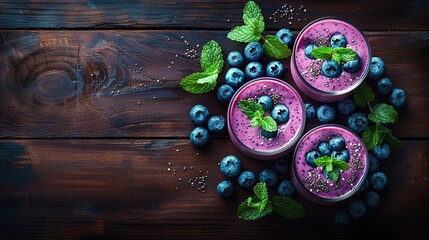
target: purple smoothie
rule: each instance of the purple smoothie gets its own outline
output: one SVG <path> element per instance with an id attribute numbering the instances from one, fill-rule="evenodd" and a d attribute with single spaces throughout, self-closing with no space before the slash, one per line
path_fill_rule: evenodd
<path id="1" fill-rule="evenodd" d="M 322 18 L 312 22 L 303 29 L 299 34 L 295 43 L 291 59 L 291 72 L 294 80 L 299 88 L 308 96 L 318 101 L 329 102 L 338 101 L 343 99 L 352 94 L 353 90 L 364 80 L 369 70 L 371 56 L 371 52 L 369 44 L 363 33 L 352 24 L 340 19 L 334 18 Z M 335 78 L 328 78 L 321 73 L 321 66 L 324 60 L 316 59 L 311 59 L 306 56 L 304 50 L 310 44 L 314 44 L 319 47 L 324 46 L 330 47 L 330 37 L 338 32 L 345 36 L 348 42 L 346 47 L 355 51 L 361 57 L 361 67 L 357 72 L 351 73 L 343 71 L 339 77 Z"/>
<path id="2" fill-rule="evenodd" d="M 313 129 L 304 135 L 296 147 L 292 163 L 291 173 L 294 186 L 303 197 L 315 203 L 324 204 L 337 202 L 345 199 L 351 196 L 358 190 L 365 180 L 368 170 L 368 153 L 361 139 L 356 134 L 342 126 L 333 124 L 326 124 Z M 351 169 L 344 171 L 340 171 L 340 175 L 338 181 L 334 182 L 326 178 L 321 167 L 314 168 L 306 163 L 305 157 L 307 152 L 317 149 L 317 146 L 323 141 L 328 142 L 332 137 L 342 136 L 346 143 L 346 148 L 350 153 L 350 160 L 347 162 Z"/>
<path id="3" fill-rule="evenodd" d="M 301 98 L 295 89 L 285 82 L 275 78 L 264 77 L 250 81 L 242 86 L 234 95 L 229 105 L 227 117 L 228 129 L 231 139 L 237 148 L 245 154 L 253 158 L 264 160 L 275 159 L 288 153 L 299 139 L 304 129 L 305 123 L 305 107 Z M 274 104 L 281 103 L 286 105 L 289 109 L 289 119 L 286 123 L 278 125 L 278 135 L 272 139 L 261 136 L 259 127 L 251 128 L 250 121 L 238 106 L 240 100 L 256 100 L 263 95 L 269 96 L 274 100 Z M 270 114 L 268 111 L 266 115 Z"/>

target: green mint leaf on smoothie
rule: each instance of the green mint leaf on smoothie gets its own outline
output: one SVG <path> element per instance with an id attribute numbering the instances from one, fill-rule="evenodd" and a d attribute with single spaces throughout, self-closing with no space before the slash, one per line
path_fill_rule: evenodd
<path id="1" fill-rule="evenodd" d="M 262 12 L 258 5 L 254 2 L 253 1 L 249 1 L 245 6 L 243 10 L 243 19 L 244 23 L 252 29 L 258 35 L 262 33 L 263 32 L 265 28 L 264 17 L 263 18 Z"/>
<path id="2" fill-rule="evenodd" d="M 350 166 L 344 161 L 334 158 L 328 156 L 324 156 L 315 160 L 314 163 L 319 167 L 323 167 L 327 178 L 335 182 L 338 180 L 339 176 L 339 170 L 349 170 Z"/>
<path id="3" fill-rule="evenodd" d="M 372 112 L 368 115 L 368 119 L 376 123 L 393 123 L 397 121 L 398 115 L 398 114 L 394 107 L 388 104 L 382 103 L 381 103 L 374 106 Z"/>
<path id="4" fill-rule="evenodd" d="M 274 132 L 276 131 L 278 126 L 277 127 L 277 123 L 271 116 L 267 116 L 263 118 L 260 125 L 262 129 L 263 129 L 269 132 Z"/>
<path id="5" fill-rule="evenodd" d="M 265 40 L 263 44 L 263 48 L 266 54 L 271 57 L 278 59 L 282 59 L 287 58 L 291 55 L 291 51 L 286 44 L 282 43 L 276 36 L 270 35 L 265 35 Z"/>
<path id="6" fill-rule="evenodd" d="M 248 26 L 246 25 L 242 25 L 244 26 L 238 26 L 234 28 L 228 33 L 227 37 L 232 40 L 235 41 L 247 43 L 252 42 L 256 42 L 260 40 L 260 36 L 255 34 L 254 33 L 252 29 Z"/>
<path id="7" fill-rule="evenodd" d="M 218 74 L 214 74 L 210 75 L 204 72 L 198 72 L 187 76 L 187 77 L 183 78 L 180 84 L 185 91 L 195 94 L 202 94 L 210 91 L 214 89 L 217 83 Z"/>
<path id="8" fill-rule="evenodd" d="M 261 105 L 256 102 L 252 100 L 240 100 L 238 104 L 239 107 L 243 113 L 244 114 L 248 117 L 248 119 L 252 120 L 257 112 L 261 112 L 264 113 L 264 111 L 262 105 Z"/>
<path id="9" fill-rule="evenodd" d="M 339 169 L 335 168 L 331 171 L 326 173 L 328 174 L 327 175 L 328 179 L 329 179 L 334 182 L 337 182 L 338 181 L 340 172 Z"/>
<path id="10" fill-rule="evenodd" d="M 326 47 L 322 46 L 313 49 L 311 54 L 316 58 L 319 59 L 326 60 L 330 60 L 332 58 L 333 50 L 331 47 Z"/>
<path id="11" fill-rule="evenodd" d="M 332 60 L 336 61 L 338 64 L 341 64 L 341 59 L 342 61 L 341 55 L 335 52 L 332 54 Z"/>
<path id="12" fill-rule="evenodd" d="M 312 53 L 313 57 L 323 60 L 334 60 L 340 64 L 342 63 L 340 62 L 346 62 L 354 60 L 357 57 L 357 53 L 353 50 L 349 48 L 339 47 L 335 48 L 323 46 L 312 49 Z"/>
<path id="13" fill-rule="evenodd" d="M 333 169 L 333 163 L 332 162 L 328 163 L 325 167 L 326 171 L 331 172 Z"/>
<path id="14" fill-rule="evenodd" d="M 333 54 L 339 55 L 341 60 L 341 61 L 346 62 L 354 60 L 358 55 L 355 51 L 350 48 L 340 47 L 335 47 L 337 48 L 333 48 Z"/>
<path id="15" fill-rule="evenodd" d="M 332 163 L 335 170 L 336 167 L 337 169 L 345 171 L 350 169 L 350 166 L 344 161 L 340 160 L 336 158 L 331 158 L 333 159 Z"/>
<path id="16" fill-rule="evenodd" d="M 274 196 L 272 202 L 273 209 L 273 213 L 274 213 L 288 219 L 298 219 L 304 217 L 306 214 L 306 212 L 302 205 L 296 201 L 289 197 L 283 196 Z"/>
<path id="17" fill-rule="evenodd" d="M 200 62 L 201 62 L 201 67 L 205 73 L 209 74 L 210 75 L 215 74 L 219 74 L 222 70 L 224 63 L 223 57 L 222 50 L 220 46 L 216 41 L 212 40 L 206 44 L 204 45 L 202 50 Z"/>
<path id="18" fill-rule="evenodd" d="M 365 83 L 361 83 L 356 89 L 354 95 L 353 95 L 356 105 L 360 107 L 364 107 L 366 106 L 375 99 L 374 93 L 373 92 L 369 85 Z"/>
<path id="19" fill-rule="evenodd" d="M 251 127 L 256 127 L 261 126 L 261 124 L 263 120 L 264 111 L 263 110 L 261 111 L 262 110 L 257 110 L 254 114 L 252 119 L 251 120 Z"/>

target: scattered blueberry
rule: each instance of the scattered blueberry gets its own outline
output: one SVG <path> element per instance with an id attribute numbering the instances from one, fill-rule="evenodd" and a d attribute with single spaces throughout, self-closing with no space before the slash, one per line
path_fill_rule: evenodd
<path id="1" fill-rule="evenodd" d="M 369 180 L 367 179 L 365 179 L 363 183 L 360 187 L 358 191 L 358 192 L 362 192 L 366 190 L 368 188 L 369 184 Z"/>
<path id="2" fill-rule="evenodd" d="M 213 116 L 209 118 L 208 123 L 208 129 L 209 131 L 217 134 L 221 134 L 225 132 L 226 128 L 226 119 L 222 116 Z"/>
<path id="3" fill-rule="evenodd" d="M 277 175 L 274 170 L 268 169 L 264 169 L 260 172 L 259 176 L 259 180 L 260 182 L 264 182 L 267 186 L 272 186 L 276 184 L 278 179 L 277 176 Z"/>
<path id="4" fill-rule="evenodd" d="M 335 110 L 332 106 L 328 105 L 321 105 L 317 110 L 317 117 L 320 122 L 324 123 L 328 123 L 333 121 L 335 117 Z"/>
<path id="5" fill-rule="evenodd" d="M 289 197 L 293 195 L 295 191 L 295 189 L 293 185 L 292 181 L 288 180 L 284 180 L 279 184 L 278 189 L 278 194 L 282 196 L 289 196 Z"/>
<path id="6" fill-rule="evenodd" d="M 278 104 L 274 106 L 272 111 L 271 112 L 271 116 L 278 124 L 282 124 L 287 122 L 289 119 L 289 110 L 287 106 L 283 104 Z"/>
<path id="7" fill-rule="evenodd" d="M 315 168 L 318 166 L 313 162 L 317 159 L 321 157 L 319 153 L 317 151 L 313 150 L 309 152 L 306 155 L 306 163 L 312 167 Z"/>
<path id="8" fill-rule="evenodd" d="M 312 54 L 313 49 L 316 48 L 317 48 L 317 46 L 313 44 L 308 44 L 310 45 L 307 45 L 304 51 L 305 54 L 307 58 L 311 59 L 315 59 L 315 58 Z"/>
<path id="9" fill-rule="evenodd" d="M 358 199 L 353 201 L 352 201 L 349 206 L 349 211 L 351 216 L 356 219 L 362 218 L 366 214 L 367 210 L 367 207 L 364 201 Z"/>
<path id="10" fill-rule="evenodd" d="M 385 70 L 385 65 L 383 61 L 383 60 L 378 57 L 372 57 L 369 70 L 368 77 L 373 80 L 377 80 L 381 78 L 384 74 Z"/>
<path id="11" fill-rule="evenodd" d="M 237 68 L 233 67 L 228 70 L 225 76 L 225 80 L 227 84 L 234 88 L 237 88 L 244 84 L 244 75 L 243 71 Z"/>
<path id="12" fill-rule="evenodd" d="M 310 103 L 305 103 L 306 109 L 306 117 L 309 119 L 311 119 L 315 117 L 316 115 L 316 110 L 314 106 L 315 105 L 313 105 Z"/>
<path id="13" fill-rule="evenodd" d="M 367 117 L 364 113 L 359 112 L 352 114 L 347 121 L 348 127 L 357 133 L 362 133 L 367 127 L 369 122 Z"/>
<path id="14" fill-rule="evenodd" d="M 379 161 L 373 154 L 369 154 L 369 172 L 374 172 L 378 170 L 379 166 Z"/>
<path id="15" fill-rule="evenodd" d="M 241 169 L 241 164 L 240 160 L 236 157 L 232 155 L 230 155 L 223 158 L 220 164 L 220 170 L 225 176 L 230 177 L 234 177 L 238 175 L 240 173 Z"/>
<path id="16" fill-rule="evenodd" d="M 217 185 L 217 191 L 220 196 L 226 198 L 231 197 L 234 192 L 234 190 L 233 186 L 231 182 L 227 180 L 225 180 L 221 182 Z"/>
<path id="17" fill-rule="evenodd" d="M 380 79 L 377 84 L 377 91 L 382 95 L 387 95 L 392 91 L 393 85 L 390 79 L 386 77 L 384 77 Z"/>
<path id="18" fill-rule="evenodd" d="M 318 145 L 317 149 L 321 156 L 330 156 L 332 152 L 332 151 L 328 143 L 326 142 L 322 142 Z"/>
<path id="19" fill-rule="evenodd" d="M 294 40 L 293 32 L 288 29 L 284 28 L 282 29 L 281 29 L 276 33 L 276 37 L 283 43 L 289 46 L 290 48 L 293 44 Z"/>
<path id="20" fill-rule="evenodd" d="M 258 62 L 251 62 L 247 64 L 245 70 L 245 75 L 248 79 L 252 79 L 256 78 L 261 77 L 264 75 L 264 70 L 262 64 Z"/>
<path id="21" fill-rule="evenodd" d="M 346 149 L 341 149 L 343 150 L 336 151 L 332 151 L 331 156 L 332 158 L 336 158 L 343 161 L 348 162 L 350 158 L 350 154 L 348 150 Z"/>
<path id="22" fill-rule="evenodd" d="M 390 95 L 389 98 L 390 103 L 395 107 L 399 107 L 404 105 L 406 102 L 406 95 L 403 89 L 395 88 Z"/>
<path id="23" fill-rule="evenodd" d="M 389 157 L 390 155 L 391 149 L 389 144 L 387 143 L 383 143 L 380 145 L 378 145 L 373 148 L 373 152 L 374 156 L 381 160 L 383 160 Z"/>
<path id="24" fill-rule="evenodd" d="M 191 108 L 190 112 L 189 113 L 189 117 L 192 123 L 196 126 L 205 126 L 210 116 L 209 110 L 204 106 L 200 104 L 198 104 Z"/>
<path id="25" fill-rule="evenodd" d="M 343 69 L 345 72 L 354 73 L 361 69 L 361 60 L 360 56 L 357 56 L 354 60 L 348 61 L 343 64 Z"/>
<path id="26" fill-rule="evenodd" d="M 321 68 L 323 75 L 329 78 L 334 78 L 339 77 L 342 71 L 340 66 L 337 61 L 331 60 L 325 60 L 322 64 L 322 68 Z"/>
<path id="27" fill-rule="evenodd" d="M 237 51 L 233 51 L 228 54 L 227 59 L 228 64 L 232 67 L 240 67 L 243 63 L 243 57 L 241 53 Z"/>
<path id="28" fill-rule="evenodd" d="M 387 178 L 385 174 L 381 172 L 375 172 L 377 173 L 373 173 L 369 178 L 369 182 L 373 189 L 377 191 L 385 189 L 385 188 L 387 184 Z"/>
<path id="29" fill-rule="evenodd" d="M 238 180 L 238 182 L 240 186 L 244 188 L 248 188 L 252 187 L 255 183 L 256 180 L 255 177 L 254 173 L 250 171 L 244 171 L 239 175 Z"/>
<path id="30" fill-rule="evenodd" d="M 346 47 L 347 43 L 347 40 L 344 35 L 337 33 L 333 35 L 330 40 L 330 44 L 333 48 L 342 47 Z"/>
<path id="31" fill-rule="evenodd" d="M 339 101 L 337 106 L 340 114 L 345 115 L 351 114 L 356 108 L 356 103 L 355 105 L 354 101 L 349 98 Z"/>
<path id="32" fill-rule="evenodd" d="M 190 140 L 193 145 L 199 147 L 203 147 L 208 143 L 210 136 L 209 137 L 209 132 L 206 128 L 202 127 L 196 127 L 191 131 L 190 136 Z"/>
<path id="33" fill-rule="evenodd" d="M 264 95 L 263 95 L 258 98 L 257 103 L 260 103 L 258 104 L 262 105 L 264 111 L 268 111 L 272 109 L 273 107 L 273 101 L 271 97 Z"/>
<path id="34" fill-rule="evenodd" d="M 257 61 L 262 57 L 264 53 L 263 46 L 258 42 L 249 42 L 245 48 L 244 53 L 244 54 L 247 59 L 251 61 Z"/>
<path id="35" fill-rule="evenodd" d="M 350 215 L 347 211 L 343 210 L 338 210 L 334 215 L 334 222 L 337 224 L 344 226 L 349 224 L 350 222 Z"/>
<path id="36" fill-rule="evenodd" d="M 260 131 L 261 135 L 265 137 L 266 138 L 275 138 L 277 136 L 278 132 L 278 130 L 272 131 L 268 131 L 262 128 L 260 128 Z"/>
<path id="37" fill-rule="evenodd" d="M 330 149 L 334 150 L 338 150 L 337 151 L 345 147 L 345 141 L 343 137 L 339 136 L 332 138 L 329 142 Z"/>
<path id="38" fill-rule="evenodd" d="M 380 197 L 378 193 L 374 191 L 371 191 L 366 194 L 365 199 L 367 206 L 374 208 L 378 206 L 380 203 Z"/>
<path id="39" fill-rule="evenodd" d="M 281 173 L 287 173 L 289 169 L 288 161 L 286 159 L 282 158 L 280 159 L 275 160 L 275 162 L 273 166 L 273 168 L 276 172 Z"/>
<path id="40" fill-rule="evenodd" d="M 218 100 L 222 102 L 229 103 L 233 96 L 235 92 L 235 91 L 231 86 L 227 84 L 223 84 L 218 88 L 217 95 Z"/>
<path id="41" fill-rule="evenodd" d="M 272 61 L 268 63 L 266 69 L 266 74 L 268 77 L 272 77 L 279 78 L 281 77 L 284 71 L 284 67 L 282 63 L 279 61 Z"/>

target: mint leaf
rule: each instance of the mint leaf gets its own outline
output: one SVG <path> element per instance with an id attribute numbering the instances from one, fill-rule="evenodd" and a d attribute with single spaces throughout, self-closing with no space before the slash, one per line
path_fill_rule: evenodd
<path id="1" fill-rule="evenodd" d="M 247 202 L 244 202 L 240 204 L 237 211 L 237 215 L 240 219 L 247 220 L 255 220 L 263 217 L 267 215 L 272 213 L 272 205 L 270 204 L 267 205 L 263 211 L 259 211 L 259 209 L 257 208 L 252 207 L 247 204 Z"/>
<path id="2" fill-rule="evenodd" d="M 263 129 L 269 132 L 273 132 L 277 131 L 277 124 L 275 120 L 270 116 L 267 116 L 263 118 L 260 125 L 262 129 Z"/>
<path id="3" fill-rule="evenodd" d="M 331 172 L 333 169 L 333 163 L 331 162 L 329 163 L 325 166 L 325 168 L 327 172 Z"/>
<path id="4" fill-rule="evenodd" d="M 333 48 L 334 54 L 338 54 L 340 57 L 341 61 L 346 62 L 354 60 L 357 56 L 357 53 L 353 50 L 350 48 L 340 47 L 336 47 L 338 48 Z"/>
<path id="5" fill-rule="evenodd" d="M 257 35 L 261 34 L 264 30 L 265 29 L 264 18 L 262 14 L 262 12 L 258 5 L 254 2 L 253 1 L 249 1 L 245 6 L 243 10 L 243 19 L 245 24 Z"/>
<path id="6" fill-rule="evenodd" d="M 398 115 L 398 114 L 394 107 L 388 104 L 383 103 L 379 104 L 378 104 L 373 107 L 373 111 L 368 115 L 368 119 L 376 123 L 393 123 L 397 121 Z"/>
<path id="7" fill-rule="evenodd" d="M 313 49 L 312 52 L 313 57 L 318 58 L 316 59 L 329 60 L 332 58 L 333 50 L 331 47 L 326 47 L 322 46 Z"/>
<path id="8" fill-rule="evenodd" d="M 260 200 L 265 202 L 265 204 L 268 200 L 268 191 L 265 183 L 264 182 L 260 182 L 256 184 L 253 189 L 255 196 L 259 198 Z"/>
<path id="9" fill-rule="evenodd" d="M 332 54 L 332 59 L 334 60 L 339 64 L 341 64 L 341 59 L 342 61 L 341 55 L 335 52 Z"/>
<path id="10" fill-rule="evenodd" d="M 240 109 L 250 120 L 254 118 L 255 117 L 255 113 L 258 111 L 263 113 L 264 111 L 262 105 L 259 104 L 254 101 L 250 100 L 240 100 L 238 104 Z"/>
<path id="11" fill-rule="evenodd" d="M 262 120 L 263 120 L 262 117 L 258 116 L 254 116 L 251 120 L 250 124 L 252 128 L 254 128 L 260 126 L 261 126 Z"/>
<path id="12" fill-rule="evenodd" d="M 254 220 L 262 217 L 271 213 L 272 211 L 272 205 L 268 201 L 268 191 L 266 186 L 264 182 L 260 182 L 254 186 L 253 190 L 255 195 L 254 197 L 250 197 L 245 201 L 239 205 L 237 212 L 238 217 L 245 220 Z"/>
<path id="13" fill-rule="evenodd" d="M 331 171 L 326 173 L 328 178 L 329 179 L 334 182 L 337 182 L 338 181 L 340 172 L 339 169 L 335 168 Z"/>
<path id="14" fill-rule="evenodd" d="M 265 41 L 263 45 L 263 48 L 265 52 L 268 56 L 273 57 L 277 59 L 281 59 L 289 57 L 291 55 L 291 51 L 286 44 L 282 43 L 278 38 L 272 35 L 266 35 L 265 37 Z"/>
<path id="15" fill-rule="evenodd" d="M 344 161 L 340 160 L 336 158 L 332 158 L 333 162 L 332 163 L 334 167 L 334 169 L 336 168 L 340 170 L 349 170 L 350 168 L 350 166 Z"/>
<path id="16" fill-rule="evenodd" d="M 363 107 L 367 106 L 370 102 L 374 100 L 375 97 L 373 92 L 369 86 L 369 85 L 365 83 L 361 83 L 356 89 L 354 95 L 353 95 L 356 105 L 360 106 L 358 107 Z"/>
<path id="17" fill-rule="evenodd" d="M 184 90 L 190 93 L 195 94 L 202 94 L 210 91 L 214 89 L 217 83 L 218 74 L 214 74 L 210 75 L 204 72 L 199 72 L 186 76 L 180 83 L 180 84 Z"/>
<path id="18" fill-rule="evenodd" d="M 256 42 L 260 40 L 260 38 L 259 34 L 255 34 L 253 29 L 250 27 L 246 25 L 242 26 L 238 26 L 233 29 L 228 33 L 227 37 L 232 40 L 235 41 L 247 43 L 252 42 Z"/>
<path id="19" fill-rule="evenodd" d="M 314 163 L 317 165 L 315 166 L 322 167 L 326 166 L 331 163 L 332 163 L 332 158 L 328 156 L 325 156 L 321 157 L 315 160 Z"/>
<path id="20" fill-rule="evenodd" d="M 385 136 L 384 134 L 380 135 L 380 131 L 379 131 L 377 126 L 368 126 L 365 130 L 362 135 L 362 139 L 367 149 L 369 150 L 373 149 L 376 145 L 378 145 L 383 141 Z"/>
<path id="21" fill-rule="evenodd" d="M 379 131 L 383 133 L 384 135 L 384 140 L 386 140 L 386 142 L 394 146 L 399 147 L 403 147 L 403 143 L 393 135 L 391 131 L 387 128 L 381 124 L 377 124 Z M 378 144 L 376 145 L 380 145 L 382 142 L 382 141 Z"/>
<path id="22" fill-rule="evenodd" d="M 201 55 L 201 60 L 200 60 L 203 71 L 210 75 L 215 74 L 219 74 L 222 70 L 224 63 L 223 57 L 222 50 L 220 46 L 216 41 L 212 40 L 203 46 L 203 47 Z"/>
<path id="23" fill-rule="evenodd" d="M 306 212 L 302 205 L 296 201 L 289 197 L 281 196 L 275 196 L 272 201 L 273 205 L 273 213 L 289 219 L 298 219 L 304 217 L 306 214 Z"/>

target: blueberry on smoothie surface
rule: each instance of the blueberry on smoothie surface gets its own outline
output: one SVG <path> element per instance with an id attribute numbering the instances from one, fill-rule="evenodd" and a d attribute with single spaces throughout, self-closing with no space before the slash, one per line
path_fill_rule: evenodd
<path id="1" fill-rule="evenodd" d="M 204 147 L 208 142 L 210 137 L 209 135 L 209 131 L 204 127 L 196 127 L 191 131 L 190 136 L 190 140 L 193 145 L 197 147 Z"/>
<path id="2" fill-rule="evenodd" d="M 356 108 L 356 105 L 354 101 L 349 98 L 339 101 L 337 106 L 340 114 L 345 115 L 351 114 Z"/>
<path id="3" fill-rule="evenodd" d="M 295 189 L 291 180 L 283 180 L 279 185 L 277 190 L 279 195 L 282 196 L 289 196 L 289 197 L 293 195 L 295 191 Z"/>
<path id="4" fill-rule="evenodd" d="M 279 61 L 272 61 L 268 63 L 266 67 L 266 74 L 268 77 L 272 77 L 279 78 L 281 77 L 284 71 L 284 67 L 282 63 Z"/>
<path id="5" fill-rule="evenodd" d="M 323 142 L 319 143 L 319 144 L 317 148 L 318 153 L 319 152 L 321 156 L 330 156 L 332 152 L 332 149 L 330 147 L 328 142 Z"/>
<path id="6" fill-rule="evenodd" d="M 244 53 L 245 57 L 250 61 L 258 61 L 263 56 L 264 52 L 264 50 L 262 44 L 258 42 L 249 42 L 245 48 Z"/>
<path id="7" fill-rule="evenodd" d="M 246 188 L 250 188 L 254 185 L 256 180 L 255 175 L 253 172 L 249 171 L 244 171 L 239 175 L 238 180 L 238 182 L 241 187 Z"/>
<path id="8" fill-rule="evenodd" d="M 225 76 L 225 80 L 227 84 L 234 88 L 238 88 L 242 85 L 244 84 L 245 77 L 243 71 L 238 68 L 233 67 L 228 70 Z"/>
<path id="9" fill-rule="evenodd" d="M 381 58 L 377 57 L 372 57 L 369 70 L 368 77 L 373 80 L 377 80 L 383 77 L 385 70 L 385 66 L 384 62 Z"/>
<path id="10" fill-rule="evenodd" d="M 213 116 L 209 118 L 208 123 L 208 129 L 209 131 L 217 134 L 221 134 L 225 132 L 226 130 L 226 121 L 225 117 L 221 116 Z"/>
<path id="11" fill-rule="evenodd" d="M 223 84 L 218 88 L 217 95 L 218 100 L 225 103 L 229 103 L 233 96 L 235 92 L 234 88 L 227 84 Z"/>
<path id="12" fill-rule="evenodd" d="M 356 58 L 350 61 L 345 62 L 343 65 L 343 69 L 345 72 L 354 73 L 361 69 L 361 59 L 359 55 Z"/>
<path id="13" fill-rule="evenodd" d="M 289 119 L 289 109 L 286 105 L 279 103 L 274 106 L 271 112 L 271 116 L 278 124 L 282 124 L 286 123 Z"/>
<path id="14" fill-rule="evenodd" d="M 347 123 L 348 127 L 357 133 L 362 133 L 367 128 L 369 121 L 367 117 L 364 113 L 358 112 L 353 114 L 348 118 Z"/>
<path id="15" fill-rule="evenodd" d="M 352 217 L 356 219 L 357 219 L 361 218 L 365 216 L 367 212 L 367 207 L 364 201 L 363 201 L 359 199 L 352 201 L 349 206 L 349 212 Z"/>
<path id="16" fill-rule="evenodd" d="M 311 119 L 315 117 L 316 115 L 316 108 L 310 103 L 305 103 L 306 111 L 306 117 L 309 119 Z"/>
<path id="17" fill-rule="evenodd" d="M 321 70 L 323 75 L 329 78 L 334 78 L 339 77 L 342 71 L 341 66 L 336 61 L 332 60 L 326 60 L 324 61 L 323 61 Z"/>
<path id="18" fill-rule="evenodd" d="M 387 143 L 383 143 L 380 145 L 378 145 L 373 148 L 373 152 L 374 156 L 381 160 L 388 158 L 390 155 L 391 149 L 389 144 Z"/>
<path id="19" fill-rule="evenodd" d="M 317 46 L 313 44 L 310 44 L 306 46 L 304 50 L 304 53 L 307 58 L 311 59 L 315 59 L 315 58 L 312 54 L 313 49 L 317 48 Z"/>
<path id="20" fill-rule="evenodd" d="M 344 138 L 340 136 L 335 136 L 337 137 L 333 137 L 329 142 L 329 145 L 330 149 L 335 150 L 340 150 L 345 147 L 345 142 Z"/>
<path id="21" fill-rule="evenodd" d="M 391 104 L 395 107 L 400 107 L 404 105 L 405 105 L 406 101 L 406 95 L 404 90 L 403 89 L 395 88 L 391 93 L 389 97 L 389 100 Z"/>
<path id="22" fill-rule="evenodd" d="M 306 153 L 305 159 L 307 164 L 314 168 L 318 167 L 317 166 L 315 163 L 315 159 L 316 160 L 321 157 L 319 153 L 319 152 L 315 151 L 317 150 L 313 150 Z"/>
<path id="23" fill-rule="evenodd" d="M 272 186 L 276 184 L 278 180 L 278 179 L 277 175 L 275 171 L 270 169 L 262 169 L 259 175 L 259 180 L 260 182 L 264 182 L 267 186 Z"/>
<path id="24" fill-rule="evenodd" d="M 348 162 L 350 158 L 350 154 L 348 150 L 346 149 L 341 149 L 343 150 L 336 151 L 332 151 L 331 156 L 332 158 L 336 158 L 343 161 Z"/>
<path id="25" fill-rule="evenodd" d="M 385 189 L 387 184 L 387 179 L 386 175 L 382 172 L 376 172 L 369 176 L 369 182 L 371 186 L 374 190 L 379 191 Z"/>
<path id="26" fill-rule="evenodd" d="M 345 36 L 339 33 L 333 34 L 330 40 L 330 44 L 333 48 L 342 47 L 346 47 L 347 45 L 347 40 Z"/>
<path id="27" fill-rule="evenodd" d="M 210 116 L 209 110 L 203 105 L 199 104 L 191 108 L 190 112 L 189 113 L 189 117 L 192 123 L 196 126 L 205 126 Z"/>
<path id="28" fill-rule="evenodd" d="M 221 160 L 220 165 L 220 170 L 225 176 L 230 177 L 234 177 L 238 175 L 240 173 L 241 169 L 241 162 L 237 157 L 232 155 L 228 155 Z"/>
<path id="29" fill-rule="evenodd" d="M 284 28 L 282 29 L 281 29 L 276 33 L 276 37 L 283 43 L 289 46 L 290 48 L 293 44 L 294 40 L 293 32 L 291 30 Z"/>
<path id="30" fill-rule="evenodd" d="M 392 92 L 393 85 L 390 79 L 386 77 L 384 77 L 380 79 L 377 84 L 377 91 L 382 95 L 387 95 Z"/>
<path id="31" fill-rule="evenodd" d="M 268 131 L 262 128 L 260 128 L 260 132 L 262 136 L 269 139 L 274 138 L 278 135 L 278 131 L 277 129 L 274 131 Z"/>
<path id="32" fill-rule="evenodd" d="M 227 59 L 228 64 L 232 67 L 239 67 L 243 65 L 243 57 L 241 53 L 237 51 L 233 51 L 228 54 Z"/>
<path id="33" fill-rule="evenodd" d="M 259 97 L 257 101 L 258 104 L 262 105 L 264 111 L 268 111 L 272 109 L 273 107 L 273 103 L 274 103 L 271 97 L 270 97 L 266 95 L 263 95 Z"/>
<path id="34" fill-rule="evenodd" d="M 262 77 L 264 74 L 264 70 L 262 64 L 258 62 L 251 62 L 247 64 L 245 70 L 245 74 L 246 78 L 250 80 L 255 78 Z"/>
<path id="35" fill-rule="evenodd" d="M 222 197 L 227 198 L 231 197 L 234 192 L 234 190 L 233 186 L 231 182 L 227 180 L 225 180 L 221 182 L 217 185 L 217 190 L 218 194 Z"/>
<path id="36" fill-rule="evenodd" d="M 335 117 L 335 110 L 332 106 L 325 104 L 320 106 L 319 107 L 317 110 L 317 117 L 320 122 L 324 123 L 328 123 L 333 121 Z"/>

